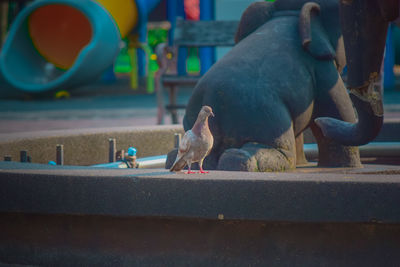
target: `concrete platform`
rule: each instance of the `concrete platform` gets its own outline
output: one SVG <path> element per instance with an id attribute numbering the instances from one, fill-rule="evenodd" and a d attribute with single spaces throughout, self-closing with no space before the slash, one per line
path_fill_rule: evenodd
<path id="1" fill-rule="evenodd" d="M 298 171 L 287 173 L 257 173 L 212 171 L 207 175 L 196 174 L 172 173 L 164 169 L 99 169 L 86 167 L 56 166 L 9 162 L 0 162 L 0 212 L 15 212 L 49 214 L 84 214 L 88 215 L 178 217 L 209 219 L 218 219 L 221 215 L 225 219 L 235 220 L 239 219 L 254 220 L 312 222 L 367 222 L 400 223 L 400 209 L 396 203 L 400 203 L 400 166 L 367 165 L 361 169 L 331 168 L 302 172 L 300 167 Z"/>
<path id="2" fill-rule="evenodd" d="M 64 144 L 64 163 L 67 165 L 88 165 L 99 164 L 108 162 L 109 138 L 116 138 L 116 150 L 127 150 L 130 146 L 134 146 L 137 150 L 137 157 L 144 157 L 167 154 L 174 146 L 174 133 L 183 133 L 183 127 L 179 125 L 166 125 L 162 126 L 121 127 L 76 129 L 28 132 L 21 132 L 10 134 L 0 134 L 0 156 L 2 160 L 5 155 L 10 155 L 14 161 L 19 161 L 19 157 L 20 150 L 27 150 L 34 163 L 43 163 L 47 164 L 49 160 L 56 161 L 56 144 Z"/>
<path id="3" fill-rule="evenodd" d="M 0 162 L 0 265 L 79 266 L 350 266 L 397 266 L 400 257 L 400 167 L 368 165 L 361 169 L 317 169 L 313 172 L 271 173 L 253 173 L 212 171 L 208 174 L 187 175 L 182 173 L 175 174 L 163 169 L 102 169 L 7 162 Z"/>

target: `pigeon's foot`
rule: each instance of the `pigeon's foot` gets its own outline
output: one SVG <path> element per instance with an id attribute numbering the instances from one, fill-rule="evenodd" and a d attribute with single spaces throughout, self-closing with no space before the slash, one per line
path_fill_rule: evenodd
<path id="1" fill-rule="evenodd" d="M 190 170 L 189 169 L 186 173 L 185 171 L 185 174 L 195 174 L 197 172 L 194 172 Z"/>
<path id="2" fill-rule="evenodd" d="M 208 171 L 204 171 L 201 165 L 203 164 L 200 164 L 199 168 L 199 172 L 197 173 L 205 174 L 206 173 L 210 173 Z"/>

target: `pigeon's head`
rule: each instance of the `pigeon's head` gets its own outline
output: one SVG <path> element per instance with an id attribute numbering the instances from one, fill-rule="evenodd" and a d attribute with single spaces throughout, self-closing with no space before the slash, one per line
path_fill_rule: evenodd
<path id="1" fill-rule="evenodd" d="M 212 108 L 208 106 L 203 106 L 199 113 L 199 117 L 204 118 L 206 118 L 210 116 L 210 115 L 214 117 L 214 113 L 212 112 Z"/>

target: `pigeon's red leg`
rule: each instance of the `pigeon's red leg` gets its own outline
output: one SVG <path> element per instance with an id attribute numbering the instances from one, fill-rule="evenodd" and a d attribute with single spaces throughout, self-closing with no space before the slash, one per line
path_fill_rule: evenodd
<path id="1" fill-rule="evenodd" d="M 202 167 L 200 167 L 200 169 L 199 173 L 210 173 L 208 171 L 204 171 Z"/>
<path id="2" fill-rule="evenodd" d="M 188 172 L 187 170 L 186 174 L 192 174 L 197 173 L 192 171 L 191 170 L 191 164 L 188 164 Z"/>
<path id="3" fill-rule="evenodd" d="M 200 170 L 199 173 L 204 173 L 202 174 L 206 173 L 210 173 L 208 171 L 204 171 L 202 167 L 203 163 L 203 161 L 202 159 L 199 163 Z"/>

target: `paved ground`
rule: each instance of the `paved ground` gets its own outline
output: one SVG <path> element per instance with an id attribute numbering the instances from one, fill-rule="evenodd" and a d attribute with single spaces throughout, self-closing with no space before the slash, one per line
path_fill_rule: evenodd
<path id="1" fill-rule="evenodd" d="M 77 89 L 71 92 L 71 97 L 67 99 L 54 99 L 51 95 L 34 99 L 28 99 L 24 96 L 0 96 L 0 133 L 8 133 L 26 131 L 57 130 L 63 129 L 86 128 L 98 128 L 120 126 L 131 126 L 156 125 L 156 116 L 157 112 L 156 99 L 155 94 L 146 94 L 142 92 L 135 92 L 127 86 L 122 87 L 118 84 L 114 86 L 112 85 L 107 85 L 87 87 L 81 89 Z M 186 103 L 192 91 L 183 89 L 179 93 L 178 103 Z M 168 114 L 165 118 L 165 124 L 171 124 L 170 116 Z M 179 112 L 182 117 L 184 112 L 183 110 Z M 167 102 L 167 95 L 164 100 Z"/>
<path id="2" fill-rule="evenodd" d="M 0 93 L 3 91 L 3 96 L 0 94 L 0 133 L 8 133 L 28 131 L 55 130 L 82 128 L 93 128 L 121 126 L 131 126 L 156 125 L 156 112 L 157 112 L 155 95 L 134 92 L 126 84 L 120 83 L 107 85 L 95 85 L 89 86 L 72 91 L 72 96 L 68 99 L 55 99 L 50 95 L 44 97 L 33 99 L 28 99 L 23 96 L 4 96 L 5 88 L 0 86 Z M 395 118 L 400 118 L 400 91 L 385 93 L 385 119 L 389 120 Z M 184 89 L 179 92 L 179 103 L 186 103 L 190 96 L 192 90 Z M 166 116 L 165 124 L 171 124 L 170 116 Z M 183 110 L 179 113 L 183 116 Z"/>

